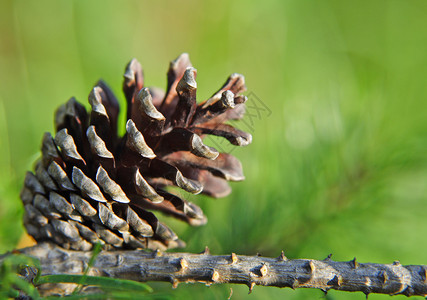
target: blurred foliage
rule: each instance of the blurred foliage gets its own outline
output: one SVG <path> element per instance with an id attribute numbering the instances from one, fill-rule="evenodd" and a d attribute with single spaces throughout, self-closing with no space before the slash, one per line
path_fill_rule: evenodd
<path id="1" fill-rule="evenodd" d="M 21 275 L 23 270 L 32 268 L 31 273 L 32 275 L 36 274 L 33 278 L 36 282 L 39 278 L 40 270 L 40 262 L 35 259 L 18 254 L 10 255 L 2 259 L 0 266 L 0 299 L 18 298 L 20 295 L 19 291 L 35 300 L 41 299 L 37 289 Z M 28 270 L 26 274 L 30 274 Z"/>
<path id="2" fill-rule="evenodd" d="M 427 152 L 427 2 L 423 0 L 294 1 L 185 1 L 41 0 L 37 1 L 1 0 L 0 9 L 0 252 L 13 249 L 23 232 L 21 223 L 22 209 L 19 194 L 24 175 L 38 155 L 43 132 L 53 130 L 53 111 L 72 96 L 86 105 L 87 96 L 93 84 L 101 77 L 108 82 L 124 104 L 121 88 L 124 66 L 134 56 L 143 64 L 147 84 L 165 87 L 168 62 L 183 52 L 189 52 L 193 64 L 198 70 L 198 99 L 203 100 L 219 87 L 232 72 L 245 74 L 252 107 L 247 110 L 250 115 L 238 126 L 254 135 L 254 143 L 246 148 L 233 150 L 233 154 L 242 159 L 247 180 L 233 185 L 233 193 L 225 199 L 214 200 L 199 196 L 188 196 L 203 208 L 209 219 L 208 225 L 194 229 L 175 221 L 172 226 L 189 245 L 184 251 L 202 251 L 207 244 L 213 254 L 235 253 L 277 256 L 283 248 L 288 257 L 322 259 L 332 252 L 335 260 L 350 260 L 355 256 L 362 262 L 389 263 L 399 258 L 403 264 L 426 264 L 427 228 Z M 320 291 L 256 287 L 249 297 L 245 286 L 221 286 L 183 285 L 172 291 L 169 284 L 149 284 L 157 291 L 168 291 L 177 298 L 226 299 L 233 292 L 232 299 L 255 299 L 278 298 L 295 299 L 322 298 Z M 330 292 L 327 299 L 365 299 L 363 294 Z M 389 296 L 372 295 L 369 299 L 385 299 Z M 222 143 L 224 152 L 231 148 Z"/>

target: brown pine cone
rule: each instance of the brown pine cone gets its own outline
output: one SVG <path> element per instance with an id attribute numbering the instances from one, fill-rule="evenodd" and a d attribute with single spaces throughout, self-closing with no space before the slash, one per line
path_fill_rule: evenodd
<path id="1" fill-rule="evenodd" d="M 73 98 L 57 110 L 55 117 L 56 135 L 45 133 L 41 146 L 42 156 L 36 164 L 34 173 L 27 172 L 21 198 L 25 206 L 24 224 L 27 230 L 37 241 L 51 240 L 65 248 L 88 250 L 99 241 L 106 249 L 137 248 L 164 249 L 185 246 L 172 230 L 158 220 L 152 211 L 159 211 L 183 220 L 192 225 L 204 225 L 207 220 L 200 208 L 174 194 L 168 186 L 175 186 L 194 194 L 202 193 L 215 197 L 223 197 L 231 192 L 227 180 L 238 181 L 244 179 L 240 162 L 234 157 L 226 153 L 220 153 L 202 142 L 205 135 L 223 136 L 233 145 L 244 146 L 251 142 L 251 135 L 226 124 L 228 120 L 240 119 L 244 113 L 245 96 L 240 95 L 245 89 L 244 76 L 233 73 L 220 90 L 207 100 L 199 104 L 196 103 L 196 70 L 192 67 L 187 54 L 183 54 L 170 64 L 166 94 L 158 88 L 144 88 L 142 68 L 135 58 L 126 67 L 123 88 L 128 103 L 127 112 L 126 133 L 121 138 L 117 131 L 119 104 L 113 93 L 104 82 L 99 81 L 88 96 L 92 109 L 88 115 L 84 107 Z"/>

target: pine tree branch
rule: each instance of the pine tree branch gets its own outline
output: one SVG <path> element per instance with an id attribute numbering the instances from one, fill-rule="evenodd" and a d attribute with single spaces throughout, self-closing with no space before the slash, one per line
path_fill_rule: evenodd
<path id="1" fill-rule="evenodd" d="M 270 258 L 258 256 L 246 256 L 233 254 L 226 256 L 211 255 L 206 251 L 200 254 L 155 252 L 149 253 L 142 251 L 134 250 L 132 251 L 104 251 L 99 254 L 89 274 L 146 282 L 151 281 L 171 282 L 174 288 L 181 282 L 201 282 L 209 285 L 227 283 L 246 284 L 251 292 L 255 285 L 298 288 L 311 288 L 320 289 L 326 292 L 331 289 L 354 292 L 359 291 L 366 294 L 377 293 L 393 295 L 402 294 L 408 296 L 427 296 L 427 265 L 413 265 L 403 266 L 397 261 L 392 264 L 358 263 L 356 259 L 345 262 L 332 261 L 329 257 L 323 260 L 301 259 L 287 259 L 283 253 L 277 258 Z M 91 252 L 65 250 L 49 243 L 42 243 L 35 246 L 19 250 L 20 253 L 38 258 L 41 262 L 43 275 L 52 274 L 82 274 L 91 256 Z"/>

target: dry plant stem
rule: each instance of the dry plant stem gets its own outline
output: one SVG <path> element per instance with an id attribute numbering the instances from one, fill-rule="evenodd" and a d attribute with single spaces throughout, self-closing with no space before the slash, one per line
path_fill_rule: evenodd
<path id="1" fill-rule="evenodd" d="M 258 256 L 246 256 L 233 254 L 224 256 L 210 255 L 208 250 L 200 254 L 182 253 L 146 252 L 138 250 L 130 251 L 103 251 L 98 256 L 90 274 L 140 281 L 158 281 L 171 282 L 174 288 L 180 283 L 199 282 L 207 284 L 235 283 L 248 285 L 250 292 L 256 285 L 297 288 L 314 288 L 326 291 L 332 289 L 344 291 L 359 291 L 366 294 L 379 293 L 392 295 L 401 294 L 408 296 L 427 296 L 427 283 L 426 279 L 427 265 L 414 265 L 402 266 L 398 261 L 391 264 L 359 263 L 354 260 L 343 262 L 333 261 L 329 257 L 323 260 L 301 259 L 287 259 L 283 253 L 277 258 L 270 258 Z M 18 252 L 41 259 L 42 274 L 82 274 L 91 256 L 91 252 L 66 250 L 50 243 L 42 243 L 32 247 L 23 249 Z"/>

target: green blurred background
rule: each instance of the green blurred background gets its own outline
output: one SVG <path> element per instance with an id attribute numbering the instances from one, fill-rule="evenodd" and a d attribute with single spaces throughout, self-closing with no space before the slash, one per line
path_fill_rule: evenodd
<path id="1" fill-rule="evenodd" d="M 248 112 L 255 116 L 240 123 L 240 128 L 251 132 L 255 138 L 251 146 L 232 151 L 243 162 L 246 178 L 244 182 L 233 184 L 233 193 L 225 199 L 214 200 L 198 196 L 188 196 L 203 208 L 209 219 L 208 225 L 194 229 L 172 220 L 172 227 L 188 244 L 186 251 L 201 252 L 207 244 L 214 254 L 238 253 L 277 256 L 283 248 L 288 257 L 322 259 L 332 252 L 334 260 L 349 260 L 356 256 L 360 262 L 390 263 L 398 259 L 404 264 L 426 264 L 427 228 L 427 4 L 426 0 L 342 1 L 214 1 L 155 1 L 1 0 L 0 9 L 0 252 L 13 249 L 23 233 L 21 204 L 19 194 L 25 172 L 39 155 L 42 133 L 53 130 L 53 115 L 55 108 L 73 96 L 85 104 L 91 87 L 100 78 L 106 80 L 124 104 L 121 88 L 124 66 L 134 56 L 143 64 L 147 85 L 165 87 L 168 63 L 182 52 L 188 52 L 198 72 L 198 99 L 202 100 L 212 94 L 232 72 L 244 73 L 252 102 L 260 100 L 268 109 L 249 108 Z M 169 284 L 154 284 L 155 292 L 167 292 L 178 298 L 226 299 L 233 288 L 233 299 L 321 299 L 324 293 L 316 290 L 298 290 L 256 287 L 249 297 L 247 287 L 234 285 L 224 286 L 182 285 L 172 291 Z M 327 299 L 365 299 L 362 293 L 340 293 L 331 291 Z M 388 296 L 371 295 L 369 299 L 389 299 Z M 232 149 L 224 144 L 224 151 Z"/>

